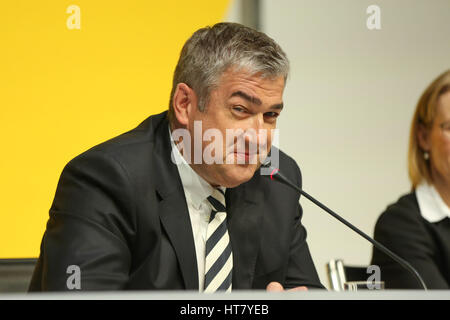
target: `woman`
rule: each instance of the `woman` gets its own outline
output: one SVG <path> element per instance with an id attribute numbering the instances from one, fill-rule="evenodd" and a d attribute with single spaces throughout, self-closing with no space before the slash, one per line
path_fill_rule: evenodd
<path id="1" fill-rule="evenodd" d="M 419 273 L 429 289 L 450 289 L 450 283 L 450 69 L 442 74 L 428 86 L 418 102 L 411 127 L 408 158 L 409 170 L 409 175 L 412 185 L 412 192 L 403 196 L 394 204 L 390 205 L 377 221 L 374 234 L 375 239 L 379 241 L 410 263 Z M 372 260 L 372 264 L 380 266 L 382 279 L 385 283 L 385 288 L 421 288 L 420 283 L 406 270 L 378 250 L 374 249 Z"/>

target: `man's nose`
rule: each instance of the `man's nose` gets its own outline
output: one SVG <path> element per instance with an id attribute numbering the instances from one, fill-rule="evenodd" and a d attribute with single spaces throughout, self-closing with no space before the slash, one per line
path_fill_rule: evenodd
<path id="1" fill-rule="evenodd" d="M 262 113 L 258 113 L 255 115 L 254 124 L 254 128 L 256 131 L 257 132 L 264 127 L 264 114 Z"/>
<path id="2" fill-rule="evenodd" d="M 247 130 L 251 132 L 253 134 L 247 134 L 246 137 L 246 142 L 251 143 L 257 145 L 265 145 L 267 142 L 268 135 L 264 126 L 264 115 L 261 113 L 259 113 L 254 116 L 252 120 L 253 120 L 251 127 L 247 129 Z"/>

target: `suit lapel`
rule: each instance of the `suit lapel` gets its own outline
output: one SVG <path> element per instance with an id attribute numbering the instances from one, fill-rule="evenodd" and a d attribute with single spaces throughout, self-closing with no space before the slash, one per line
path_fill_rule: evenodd
<path id="1" fill-rule="evenodd" d="M 233 255 L 233 274 L 232 283 L 233 289 L 251 289 L 255 270 L 256 262 L 260 244 L 259 233 L 260 224 L 262 220 L 263 209 L 260 205 L 263 201 L 263 191 L 256 187 L 260 178 L 260 174 L 258 170 L 252 179 L 248 182 L 238 187 L 231 189 L 227 189 L 226 199 L 227 199 L 228 228 Z"/>
<path id="2" fill-rule="evenodd" d="M 156 189 L 161 199 L 158 210 L 161 222 L 174 248 L 179 264 L 186 289 L 191 290 L 198 290 L 198 274 L 197 263 L 194 240 L 191 223 L 182 185 L 176 164 L 171 161 L 171 148 L 168 123 L 165 119 L 156 130 L 155 135 L 155 156 L 154 169 L 156 184 Z"/>
<path id="3" fill-rule="evenodd" d="M 154 169 L 156 189 L 161 199 L 159 204 L 160 220 L 175 250 L 186 289 L 191 290 L 198 290 L 198 271 L 194 239 L 188 210 L 181 181 L 176 164 L 171 161 L 171 148 L 168 125 L 168 120 L 163 120 L 155 131 L 155 156 Z M 264 193 L 260 186 L 261 176 L 258 170 L 250 181 L 236 188 L 228 189 L 226 193 L 228 229 L 233 252 L 233 289 L 250 289 L 252 285 L 260 242 L 258 229 L 262 220 L 263 209 L 260 204 L 263 203 Z"/>

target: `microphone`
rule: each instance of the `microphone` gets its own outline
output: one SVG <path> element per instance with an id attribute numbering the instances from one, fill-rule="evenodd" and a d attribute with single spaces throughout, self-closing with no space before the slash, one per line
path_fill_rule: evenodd
<path id="1" fill-rule="evenodd" d="M 289 186 L 304 196 L 309 200 L 345 225 L 367 240 L 371 243 L 378 249 L 384 253 L 398 263 L 405 269 L 412 273 L 417 280 L 426 292 L 427 288 L 423 280 L 415 268 L 413 267 L 406 261 L 397 255 L 380 243 L 370 237 L 362 231 L 347 221 L 336 213 L 304 191 L 293 183 L 282 174 L 278 169 L 271 166 L 269 162 L 264 162 L 261 166 L 266 168 L 270 168 L 271 170 L 270 178 L 273 180 L 274 178 L 284 184 Z"/>

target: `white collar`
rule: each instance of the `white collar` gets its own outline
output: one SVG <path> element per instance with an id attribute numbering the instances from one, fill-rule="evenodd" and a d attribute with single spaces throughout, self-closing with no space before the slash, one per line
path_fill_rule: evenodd
<path id="1" fill-rule="evenodd" d="M 181 180 L 188 202 L 192 203 L 193 206 L 198 209 L 203 201 L 204 201 L 210 196 L 217 192 L 213 186 L 212 186 L 192 169 L 192 168 L 181 154 L 173 139 L 169 125 L 169 133 L 171 142 L 172 152 L 172 159 L 177 165 L 178 170 Z M 226 188 L 222 187 L 218 187 L 225 193 Z M 223 203 L 224 207 L 226 205 Z"/>
<path id="2" fill-rule="evenodd" d="M 429 184 L 425 182 L 421 184 L 417 187 L 415 191 L 419 206 L 421 214 L 428 222 L 434 223 L 439 221 L 447 217 L 450 217 L 450 209 L 443 200 L 433 185 Z"/>

